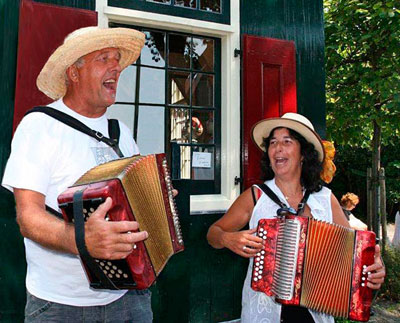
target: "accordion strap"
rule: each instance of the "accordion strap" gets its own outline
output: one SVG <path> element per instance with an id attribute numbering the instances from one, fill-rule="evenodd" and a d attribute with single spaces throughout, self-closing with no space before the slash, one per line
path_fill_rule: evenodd
<path id="1" fill-rule="evenodd" d="M 118 289 L 115 285 L 104 273 L 99 267 L 93 258 L 89 253 L 86 246 L 85 241 L 85 231 L 83 209 L 83 198 L 82 200 L 84 190 L 79 190 L 74 193 L 73 198 L 73 207 L 75 235 L 75 239 L 78 251 L 81 258 L 86 265 L 90 270 L 100 281 L 103 286 L 107 289 L 115 290 Z"/>
<path id="2" fill-rule="evenodd" d="M 264 183 L 259 185 L 254 185 L 252 188 L 252 192 L 254 201 L 256 202 L 254 193 L 253 188 L 254 186 L 257 187 L 263 191 L 269 198 L 283 209 L 287 209 L 289 207 L 284 203 L 283 203 L 273 191 Z M 304 211 L 305 206 L 311 192 L 308 190 L 306 190 L 302 200 L 301 201 L 298 205 L 297 214 L 297 215 L 301 215 Z"/>
<path id="3" fill-rule="evenodd" d="M 112 148 L 120 158 L 124 157 L 118 145 L 119 141 L 119 136 L 120 132 L 118 120 L 112 119 L 108 119 L 108 127 L 110 138 L 105 137 L 103 134 L 88 127 L 83 123 L 71 116 L 63 112 L 47 106 L 40 106 L 30 109 L 25 115 L 29 114 L 33 112 L 42 112 L 73 128 L 90 136 L 98 141 L 106 144 Z"/>

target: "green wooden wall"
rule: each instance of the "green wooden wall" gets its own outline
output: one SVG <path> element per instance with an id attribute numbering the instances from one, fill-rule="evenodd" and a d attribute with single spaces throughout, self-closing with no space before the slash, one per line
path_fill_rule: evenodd
<path id="1" fill-rule="evenodd" d="M 296 47 L 297 73 L 297 87 L 298 111 L 310 118 L 319 134 L 325 137 L 325 84 L 324 61 L 324 43 L 323 0 L 253 0 L 251 1 L 241 0 L 241 33 L 259 36 L 290 40 L 294 40 Z"/>

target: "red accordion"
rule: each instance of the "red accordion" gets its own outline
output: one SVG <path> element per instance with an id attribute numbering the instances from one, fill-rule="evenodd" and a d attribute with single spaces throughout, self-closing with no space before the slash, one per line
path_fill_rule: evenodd
<path id="1" fill-rule="evenodd" d="M 302 306 L 320 312 L 357 321 L 369 321 L 372 298 L 372 290 L 367 287 L 367 273 L 363 273 L 363 269 L 374 263 L 375 239 L 375 233 L 368 231 L 359 231 L 301 216 L 287 215 L 282 217 L 260 220 L 258 224 L 257 235 L 266 241 L 263 250 L 256 255 L 254 259 L 251 285 L 254 290 L 264 292 L 270 296 L 274 296 L 277 302 L 284 304 Z"/>
<path id="2" fill-rule="evenodd" d="M 138 221 L 140 230 L 146 230 L 149 234 L 147 240 L 137 243 L 133 251 L 126 259 L 116 260 L 90 259 L 90 263 L 94 260 L 94 268 L 80 256 L 92 288 L 111 288 L 102 284 L 103 278 L 98 276 L 105 275 L 108 282 L 116 289 L 145 289 L 152 285 L 172 255 L 183 250 L 184 248 L 178 215 L 172 192 L 172 186 L 164 153 L 155 155 L 139 156 L 115 160 L 95 167 L 83 175 L 77 182 L 58 197 L 59 206 L 62 211 L 65 221 L 78 223 L 74 218 L 73 203 L 75 192 L 82 192 L 83 208 L 83 214 L 86 220 L 107 197 L 112 197 L 113 204 L 106 217 L 110 221 Z"/>

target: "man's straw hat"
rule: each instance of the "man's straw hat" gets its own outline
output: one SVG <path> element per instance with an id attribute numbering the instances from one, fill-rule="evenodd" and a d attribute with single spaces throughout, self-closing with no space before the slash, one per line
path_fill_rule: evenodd
<path id="1" fill-rule="evenodd" d="M 139 56 L 144 43 L 145 38 L 144 34 L 133 29 L 123 28 L 112 28 L 104 29 L 97 27 L 84 27 L 73 32 L 66 37 L 63 44 L 57 48 L 47 61 L 40 73 L 37 79 L 37 88 L 49 97 L 55 100 L 60 98 L 66 94 L 66 82 L 65 73 L 67 68 L 73 64 L 80 58 L 92 52 L 106 48 L 118 48 L 121 54 L 120 65 L 122 70 L 133 63 Z"/>
<path id="2" fill-rule="evenodd" d="M 252 131 L 252 136 L 253 140 L 259 148 L 263 151 L 266 149 L 263 145 L 263 139 L 269 136 L 272 130 L 278 127 L 282 127 L 294 130 L 304 137 L 307 141 L 314 145 L 314 147 L 318 153 L 319 161 L 323 162 L 324 158 L 324 150 L 321 138 L 319 136 L 314 130 L 312 123 L 305 117 L 299 114 L 295 113 L 285 113 L 282 117 L 278 118 L 270 118 L 262 120 L 258 122 L 253 126 Z"/>

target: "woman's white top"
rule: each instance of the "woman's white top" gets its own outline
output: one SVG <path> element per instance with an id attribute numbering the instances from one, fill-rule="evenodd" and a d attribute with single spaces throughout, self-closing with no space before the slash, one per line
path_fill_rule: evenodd
<path id="1" fill-rule="evenodd" d="M 242 306 L 241 323 L 276 323 L 280 322 L 281 306 L 279 303 L 275 302 L 273 297 L 269 297 L 265 293 L 252 290 L 251 285 L 251 278 L 253 263 L 253 258 L 250 258 L 249 266 L 243 288 L 242 295 Z M 311 210 L 311 213 L 314 218 L 328 222 L 332 222 L 331 195 L 331 191 L 324 186 L 321 191 L 313 193 L 308 198 L 307 204 Z M 260 219 L 272 218 L 276 217 L 276 212 L 279 206 L 263 193 L 254 208 L 249 224 L 249 229 L 256 228 Z M 329 315 L 319 313 L 309 310 L 316 323 L 334 323 L 334 318 Z M 277 186 L 274 179 L 264 182 L 279 198 L 283 203 L 288 204 L 283 194 Z"/>

